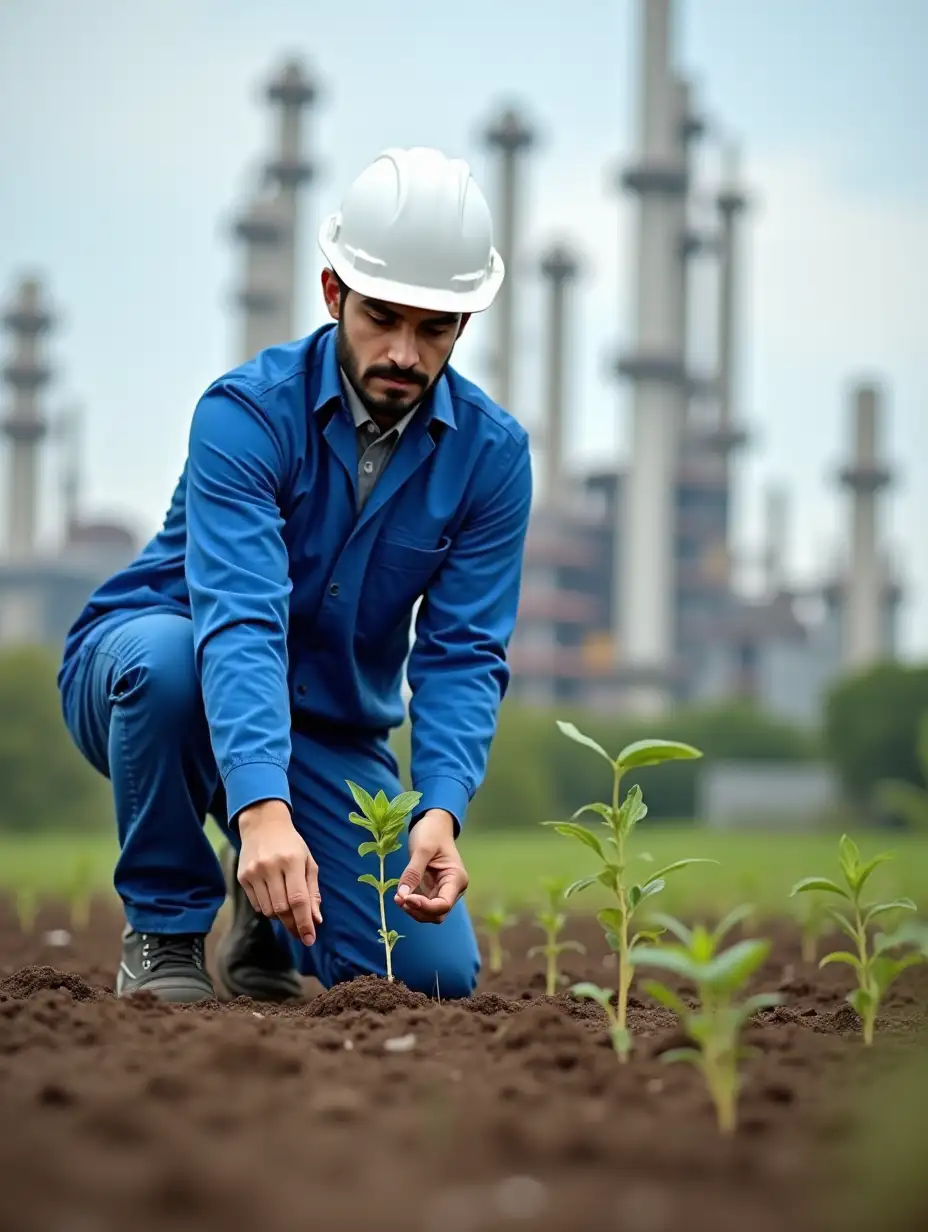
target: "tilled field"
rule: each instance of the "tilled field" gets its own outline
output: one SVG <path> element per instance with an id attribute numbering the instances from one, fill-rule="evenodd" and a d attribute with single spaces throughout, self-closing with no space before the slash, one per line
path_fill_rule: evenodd
<path id="1" fill-rule="evenodd" d="M 760 1054 L 747 1065 L 737 1136 L 722 1140 L 699 1075 L 688 1066 L 662 1064 L 661 1053 L 682 1043 L 671 1014 L 633 998 L 634 1058 L 619 1066 L 598 1007 L 562 995 L 546 998 L 540 962 L 521 957 L 541 936 L 526 924 L 504 936 L 510 965 L 467 1002 L 437 1004 L 380 980 L 362 980 L 325 992 L 307 984 L 307 1002 L 279 1008 L 241 1000 L 193 1008 L 166 1008 L 144 997 L 118 1002 L 112 992 L 120 919 L 101 907 L 87 929 L 62 946 L 48 943 L 48 930 L 67 926 L 64 910 L 44 909 L 31 935 L 22 935 L 8 905 L 0 904 L 0 1229 L 4 1232 L 204 1232 L 402 1229 L 406 1232 L 493 1232 L 531 1227 L 539 1232 L 744 1232 L 820 1232 L 829 1227 L 911 1232 L 928 1227 L 928 1191 L 924 1187 L 928 968 L 907 972 L 888 999 L 875 1048 L 864 1053 L 856 1018 L 844 1001 L 849 968 L 805 966 L 793 932 L 782 928 L 756 988 L 786 993 L 786 1005 L 760 1016 L 746 1034 Z M 582 918 L 570 930 L 588 951 L 563 958 L 568 978 L 613 982 L 598 923 Z M 872 1203 L 886 1201 L 880 1185 L 894 1196 L 873 1221 Z"/>

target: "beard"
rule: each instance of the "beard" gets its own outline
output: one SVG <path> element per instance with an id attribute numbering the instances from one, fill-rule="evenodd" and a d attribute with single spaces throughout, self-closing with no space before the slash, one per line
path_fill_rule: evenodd
<path id="1" fill-rule="evenodd" d="M 390 424 L 398 422 L 422 403 L 434 385 L 443 375 L 451 360 L 451 351 L 431 382 L 425 373 L 412 369 L 405 370 L 389 365 L 372 365 L 362 373 L 357 359 L 346 333 L 343 320 L 339 318 L 336 329 L 336 355 L 341 368 L 365 409 L 375 421 Z M 375 396 L 366 387 L 365 382 L 377 377 L 407 381 L 413 385 L 411 389 L 388 389 L 383 395 Z"/>

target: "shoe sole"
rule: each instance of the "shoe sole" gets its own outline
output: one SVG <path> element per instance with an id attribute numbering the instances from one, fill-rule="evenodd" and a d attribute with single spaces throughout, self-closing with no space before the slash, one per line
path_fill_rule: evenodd
<path id="1" fill-rule="evenodd" d="M 192 981 L 177 980 L 173 981 L 161 981 L 153 980 L 144 984 L 127 987 L 117 988 L 117 998 L 123 998 L 146 992 L 151 993 L 160 1001 L 173 1004 L 196 1004 L 216 1000 L 215 991 L 206 989 L 201 985 Z"/>

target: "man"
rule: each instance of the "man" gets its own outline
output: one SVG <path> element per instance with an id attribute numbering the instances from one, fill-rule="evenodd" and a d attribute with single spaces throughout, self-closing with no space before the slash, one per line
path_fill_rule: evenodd
<path id="1" fill-rule="evenodd" d="M 211 384 L 194 409 L 187 459 L 162 528 L 132 564 L 99 587 L 68 634 L 59 680 L 65 721 L 80 752 L 112 783 L 120 846 L 114 881 L 127 915 L 116 989 L 120 996 L 146 989 L 164 1000 L 190 1002 L 214 997 L 203 944 L 228 890 L 234 901 L 233 923 L 217 950 L 218 971 L 229 993 L 271 1000 L 301 995 L 301 975 L 313 974 L 325 985 L 385 969 L 377 895 L 356 880 L 375 866 L 356 852 L 364 833 L 347 819 L 354 806 L 346 781 L 392 796 L 401 790 L 388 733 L 405 717 L 400 687 L 408 655 L 413 787 L 422 797 L 410 818 L 407 849 L 390 858 L 387 875 L 402 879 L 387 903 L 387 926 L 403 934 L 392 956 L 396 977 L 429 995 L 466 996 L 475 985 L 480 957 L 462 895 L 469 880 L 456 846 L 467 808 L 482 779 L 508 677 L 505 654 L 516 616 L 532 484 L 527 434 L 512 417 L 448 365 L 471 314 L 490 307 L 504 276 L 486 203 L 464 162 L 418 148 L 386 151 L 362 172 L 320 232 L 325 303 L 333 322 L 301 340 L 268 348 Z M 231 858 L 225 874 L 203 829 L 209 812 L 228 830 Z M 411 615 L 422 597 L 410 650 Z"/>

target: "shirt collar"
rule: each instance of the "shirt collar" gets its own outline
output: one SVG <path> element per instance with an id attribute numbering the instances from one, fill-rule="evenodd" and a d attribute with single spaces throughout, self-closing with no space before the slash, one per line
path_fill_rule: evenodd
<path id="1" fill-rule="evenodd" d="M 336 353 L 336 325 L 327 328 L 321 342 L 321 354 L 319 386 L 313 410 L 318 412 L 335 400 L 348 405 L 355 423 L 358 423 L 346 394 L 352 389 L 348 382 L 343 383 Z M 413 414 L 421 411 L 427 423 L 433 418 L 452 428 L 456 426 L 454 412 L 447 374 L 443 374 L 424 401 Z"/>
<path id="2" fill-rule="evenodd" d="M 343 392 L 353 419 L 355 427 L 359 429 L 374 421 L 345 374 L 340 371 Z M 418 408 L 414 408 L 386 431 L 395 431 L 398 439 L 402 434 Z M 382 431 L 378 427 L 378 432 Z"/>

